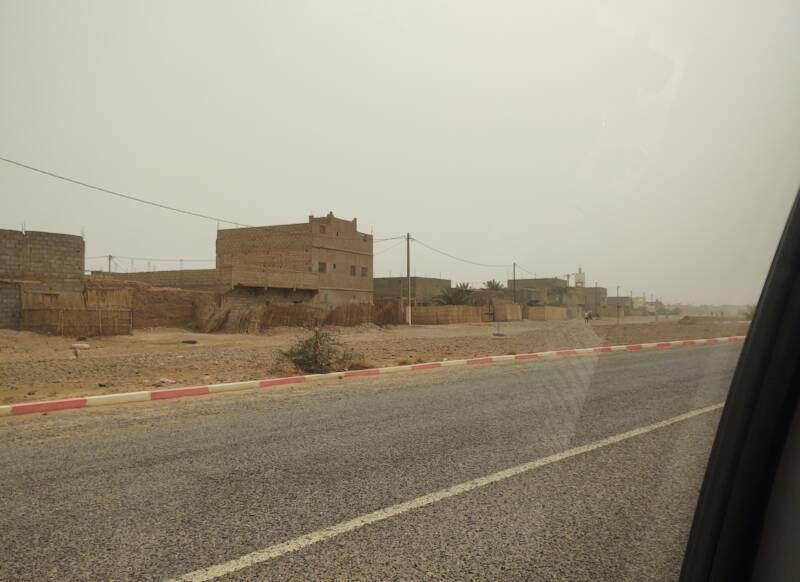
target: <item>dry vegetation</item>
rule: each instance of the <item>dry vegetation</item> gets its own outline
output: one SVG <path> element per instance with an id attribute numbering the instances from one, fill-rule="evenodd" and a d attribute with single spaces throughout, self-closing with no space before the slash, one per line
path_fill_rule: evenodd
<path id="1" fill-rule="evenodd" d="M 180 386 L 251 379 L 294 372 L 279 352 L 287 350 L 309 332 L 295 328 L 280 328 L 263 335 L 203 334 L 173 329 L 165 329 L 137 332 L 133 335 L 89 339 L 91 347 L 74 360 L 69 346 L 75 339 L 0 330 L 0 402 L 4 403 L 72 396 L 147 389 L 162 385 L 161 378 L 174 379 Z M 471 324 L 382 328 L 372 325 L 330 329 L 347 349 L 363 355 L 363 365 L 374 366 L 499 354 L 677 339 L 685 339 L 745 334 L 748 323 L 699 319 L 686 324 L 673 319 L 655 323 L 646 318 L 631 318 L 617 327 L 611 319 L 587 325 L 581 321 L 551 322 L 528 321 L 497 324 Z M 197 340 L 196 344 L 180 343 L 186 339 Z M 498 328 L 505 337 L 492 336 Z"/>

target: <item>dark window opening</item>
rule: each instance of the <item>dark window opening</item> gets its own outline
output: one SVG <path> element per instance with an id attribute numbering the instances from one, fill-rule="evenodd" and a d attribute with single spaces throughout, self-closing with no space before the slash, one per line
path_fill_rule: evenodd
<path id="1" fill-rule="evenodd" d="M 325 262 L 319 262 L 318 267 L 318 272 L 322 273 L 326 272 L 327 269 L 326 268 L 327 266 Z M 334 267 L 335 269 L 335 264 Z"/>
<path id="2" fill-rule="evenodd" d="M 362 277 L 366 277 L 368 274 L 368 270 L 366 267 L 362 267 L 361 270 L 361 275 Z"/>
<path id="3" fill-rule="evenodd" d="M 356 276 L 356 266 L 352 265 L 351 264 L 350 271 L 350 275 L 352 276 Z"/>

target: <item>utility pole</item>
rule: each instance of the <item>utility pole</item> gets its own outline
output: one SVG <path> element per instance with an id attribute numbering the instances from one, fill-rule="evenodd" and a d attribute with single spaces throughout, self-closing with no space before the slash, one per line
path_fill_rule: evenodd
<path id="1" fill-rule="evenodd" d="M 594 294 L 595 304 L 595 318 L 598 314 L 598 284 L 599 283 L 595 282 L 595 290 Z"/>
<path id="2" fill-rule="evenodd" d="M 407 324 L 410 326 L 412 322 L 411 307 L 412 300 L 411 297 L 411 276 L 410 253 L 410 239 L 411 241 L 410 233 L 407 233 L 406 237 L 407 247 L 406 265 L 407 267 L 407 282 L 408 294 L 407 315 L 406 313 Z"/>
<path id="3" fill-rule="evenodd" d="M 107 258 L 108 260 L 108 271 L 110 274 L 111 270 L 111 265 L 113 257 L 110 253 Z"/>
<path id="4" fill-rule="evenodd" d="M 517 303 L 516 294 L 516 262 L 513 262 L 513 269 L 512 274 L 513 272 L 512 278 L 513 276 L 512 283 L 512 293 L 513 303 Z"/>
<path id="5" fill-rule="evenodd" d="M 617 325 L 619 325 L 620 319 L 620 300 L 619 291 L 620 287 L 618 284 L 616 288 L 617 300 Z"/>

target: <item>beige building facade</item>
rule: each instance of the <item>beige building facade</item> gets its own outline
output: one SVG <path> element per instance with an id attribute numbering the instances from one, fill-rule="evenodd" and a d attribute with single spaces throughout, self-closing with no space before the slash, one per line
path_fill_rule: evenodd
<path id="1" fill-rule="evenodd" d="M 344 221 L 330 213 L 324 217 L 310 217 L 307 223 L 273 226 L 227 229 L 218 231 L 216 246 L 217 268 L 222 282 L 227 288 L 252 287 L 266 289 L 277 297 L 284 297 L 296 302 L 305 300 L 327 304 L 338 305 L 349 303 L 371 303 L 373 296 L 373 236 L 358 231 L 356 219 Z"/>

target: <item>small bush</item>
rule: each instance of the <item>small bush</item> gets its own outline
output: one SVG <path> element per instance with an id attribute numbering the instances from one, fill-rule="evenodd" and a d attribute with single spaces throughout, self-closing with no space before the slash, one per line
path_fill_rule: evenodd
<path id="1" fill-rule="evenodd" d="M 282 356 L 288 360 L 301 371 L 307 373 L 325 373 L 342 370 L 346 370 L 363 363 L 363 355 L 354 352 L 342 346 L 338 339 L 329 333 L 315 328 L 310 336 L 300 340 L 288 350 L 280 352 Z"/>

